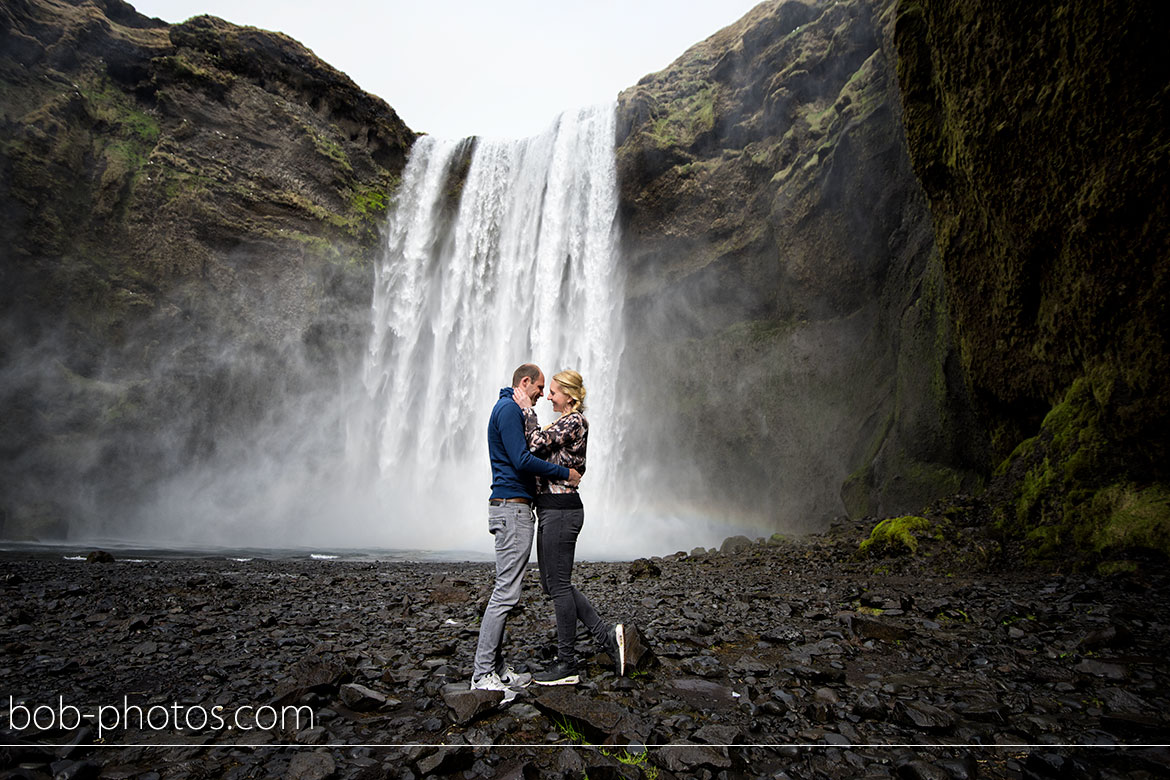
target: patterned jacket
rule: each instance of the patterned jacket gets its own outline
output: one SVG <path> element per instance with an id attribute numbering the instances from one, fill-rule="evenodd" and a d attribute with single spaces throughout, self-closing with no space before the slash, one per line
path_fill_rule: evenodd
<path id="1" fill-rule="evenodd" d="M 525 435 L 530 451 L 535 455 L 552 463 L 576 470 L 584 476 L 586 468 L 586 454 L 588 431 L 588 422 L 581 412 L 572 412 L 562 416 L 544 429 L 540 428 L 535 411 L 531 409 L 524 409 Z M 566 494 L 576 494 L 579 489 L 561 480 L 537 477 L 537 493 Z"/>

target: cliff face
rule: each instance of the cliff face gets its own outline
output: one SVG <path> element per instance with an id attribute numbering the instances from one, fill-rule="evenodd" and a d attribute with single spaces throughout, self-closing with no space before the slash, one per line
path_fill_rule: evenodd
<path id="1" fill-rule="evenodd" d="M 220 434 L 257 419 L 257 407 L 276 392 L 304 395 L 321 378 L 352 367 L 368 313 L 369 270 L 390 193 L 414 136 L 383 101 L 360 91 L 349 79 L 285 36 L 199 16 L 175 27 L 141 16 L 120 0 L 13 0 L 0 7 L 0 324 L 0 424 L 4 449 L 0 514 L 8 536 L 65 532 L 73 520 L 109 511 L 190 459 L 221 457 Z M 85 506 L 59 504 L 85 484 Z"/>
<path id="2" fill-rule="evenodd" d="M 816 527 L 839 513 L 887 513 L 915 509 L 936 496 L 976 485 L 986 443 L 974 425 L 952 340 L 927 205 L 906 155 L 893 47 L 893 2 L 788 2 L 763 3 L 739 22 L 695 46 L 664 71 L 648 76 L 619 97 L 618 157 L 624 245 L 630 266 L 628 363 L 646 389 L 629 441 L 640 442 L 679 476 L 679 492 L 694 488 L 734 507 L 760 507 L 773 528 Z"/>
<path id="3" fill-rule="evenodd" d="M 901 0 L 895 29 L 910 155 L 931 204 L 948 303 L 954 320 L 963 372 L 972 387 L 982 423 L 991 433 L 990 463 L 1001 464 L 994 487 L 1006 526 L 1027 534 L 1043 551 L 1079 546 L 1121 552 L 1133 545 L 1166 548 L 1170 533 L 1167 446 L 1170 436 L 1170 379 L 1166 338 L 1170 219 L 1170 63 L 1163 50 L 1170 9 L 1158 2 L 1005 4 L 975 0 Z"/>
<path id="4" fill-rule="evenodd" d="M 1159 50 L 1170 12 L 1157 3 L 1006 5 L 979 0 L 772 0 L 619 96 L 617 145 L 623 250 L 628 274 L 626 377 L 635 409 L 623 433 L 633 469 L 687 507 L 710 500 L 710 513 L 762 531 L 819 527 L 836 514 L 898 514 L 986 481 L 1003 527 L 1047 551 L 1075 545 L 1110 555 L 1166 546 L 1170 531 L 1166 441 L 1170 441 L 1166 318 L 1170 66 Z M 97 534 L 121 509 L 212 494 L 235 516 L 247 516 L 255 475 L 291 483 L 344 463 L 339 386 L 355 375 L 369 311 L 370 273 L 388 201 L 414 136 L 387 107 L 287 37 L 200 16 L 175 27 L 143 17 L 119 0 L 10 0 L 0 8 L 0 528 L 5 537 Z M 291 491 L 283 515 L 296 516 L 302 492 Z"/>

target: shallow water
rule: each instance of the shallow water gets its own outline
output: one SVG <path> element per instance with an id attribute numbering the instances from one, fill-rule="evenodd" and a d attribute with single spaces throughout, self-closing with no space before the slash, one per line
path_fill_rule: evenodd
<path id="1" fill-rule="evenodd" d="M 131 541 L 108 539 L 94 539 L 75 541 L 32 542 L 0 541 L 0 559 L 23 558 L 61 559 L 84 561 L 87 555 L 96 550 L 103 550 L 113 555 L 116 562 L 129 563 L 160 560 L 193 559 L 232 560 L 243 562 L 254 560 L 307 560 L 318 561 L 325 565 L 334 561 L 479 562 L 492 560 L 491 556 L 479 551 L 459 550 L 381 549 L 374 548 L 366 549 L 341 548 L 329 549 L 300 547 L 268 548 L 221 546 L 165 547 L 140 545 Z"/>

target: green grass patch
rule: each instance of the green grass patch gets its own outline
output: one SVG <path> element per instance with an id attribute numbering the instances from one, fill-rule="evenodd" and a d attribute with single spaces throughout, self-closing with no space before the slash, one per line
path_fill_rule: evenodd
<path id="1" fill-rule="evenodd" d="M 558 717 L 552 716 L 550 719 L 556 731 L 560 733 L 572 742 L 579 744 L 589 744 L 582 733 L 569 717 Z"/>
<path id="2" fill-rule="evenodd" d="M 649 754 L 648 751 L 632 754 L 625 750 L 618 752 L 613 752 L 602 748 L 601 754 L 607 757 L 616 759 L 619 763 L 639 769 L 648 780 L 655 780 L 659 775 L 658 768 L 648 763 Z"/>

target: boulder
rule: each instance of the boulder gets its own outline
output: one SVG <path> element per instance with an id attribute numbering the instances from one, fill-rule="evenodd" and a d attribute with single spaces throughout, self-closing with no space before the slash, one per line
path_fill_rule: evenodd
<path id="1" fill-rule="evenodd" d="M 487 690 L 471 689 L 467 683 L 453 683 L 442 688 L 441 697 L 450 710 L 452 721 L 458 725 L 463 726 L 468 724 L 484 713 L 494 710 L 504 700 L 504 692 Z"/>
<path id="2" fill-rule="evenodd" d="M 349 683 L 341 686 L 339 691 L 341 700 L 350 709 L 359 712 L 372 711 L 388 705 L 397 706 L 400 702 L 389 698 L 385 695 L 367 687 L 356 683 Z"/>
<path id="3" fill-rule="evenodd" d="M 753 543 L 748 537 L 740 535 L 725 538 L 721 545 L 719 552 L 725 555 L 732 555 L 742 552 L 751 548 Z"/>
<path id="4" fill-rule="evenodd" d="M 284 776 L 285 780 L 325 780 L 334 776 L 336 772 L 336 763 L 330 754 L 326 752 L 305 752 L 299 751 L 294 753 Z"/>
<path id="5" fill-rule="evenodd" d="M 559 687 L 537 697 L 534 702 L 535 706 L 553 721 L 570 722 L 589 742 L 600 743 L 629 725 L 632 719 L 630 713 L 623 707 L 614 703 L 578 693 L 566 687 Z"/>

